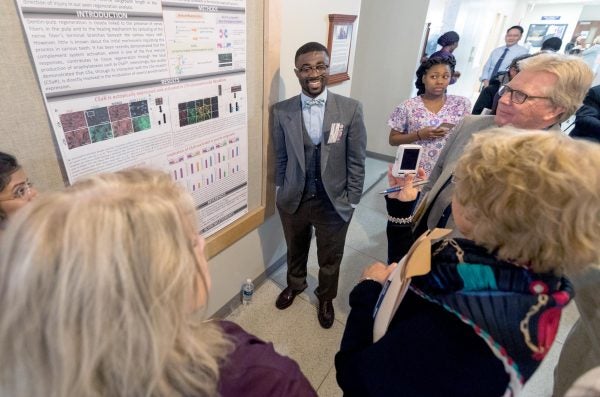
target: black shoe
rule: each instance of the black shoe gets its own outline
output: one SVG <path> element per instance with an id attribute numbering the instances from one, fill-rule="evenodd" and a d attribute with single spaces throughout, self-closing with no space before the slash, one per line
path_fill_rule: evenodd
<path id="1" fill-rule="evenodd" d="M 300 290 L 293 290 L 289 287 L 286 287 L 279 295 L 275 303 L 276 307 L 281 310 L 285 309 L 291 305 L 295 299 L 296 295 L 300 294 L 304 289 Z"/>
<path id="2" fill-rule="evenodd" d="M 326 329 L 331 328 L 333 324 L 335 316 L 334 309 L 332 304 L 332 300 L 319 300 L 318 307 L 318 319 L 321 326 Z"/>

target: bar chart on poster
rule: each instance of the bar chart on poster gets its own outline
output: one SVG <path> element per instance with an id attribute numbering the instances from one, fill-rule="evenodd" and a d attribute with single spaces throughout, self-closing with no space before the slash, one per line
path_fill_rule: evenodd
<path id="1" fill-rule="evenodd" d="M 18 0 L 17 4 L 63 166 L 70 183 L 87 175 L 139 166 L 161 169 L 168 173 L 174 181 L 187 189 L 194 198 L 202 233 L 208 237 L 248 213 L 248 98 L 246 76 L 246 0 L 183 0 L 175 1 L 139 0 L 134 1 L 114 0 L 93 1 L 89 0 Z"/>

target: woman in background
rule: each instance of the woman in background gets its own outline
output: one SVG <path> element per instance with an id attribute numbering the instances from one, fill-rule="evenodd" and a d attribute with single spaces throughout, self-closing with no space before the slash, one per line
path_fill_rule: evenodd
<path id="1" fill-rule="evenodd" d="M 27 204 L 37 196 L 37 191 L 32 185 L 24 171 L 14 156 L 0 151 L 0 230 L 4 229 L 6 221 L 12 215 L 19 209 Z"/>
<path id="2" fill-rule="evenodd" d="M 294 361 L 275 352 L 272 345 L 261 341 L 230 322 L 205 322 L 197 312 L 207 304 L 210 282 L 204 251 L 204 240 L 197 232 L 194 207 L 190 196 L 172 183 L 167 175 L 156 171 L 136 169 L 91 177 L 62 192 L 51 193 L 37 200 L 14 217 L 2 238 L 3 248 L 0 254 L 0 354 L 3 363 L 0 367 L 0 394 L 8 396 L 86 397 L 91 396 L 222 396 L 317 396 Z"/>
<path id="3" fill-rule="evenodd" d="M 424 147 L 420 165 L 425 171 L 426 175 L 429 175 L 454 126 L 467 114 L 469 114 L 471 105 L 466 97 L 445 94 L 450 81 L 454 67 L 451 60 L 433 57 L 422 63 L 417 70 L 415 85 L 418 91 L 416 97 L 407 100 L 397 106 L 387 122 L 390 127 L 389 140 L 390 145 L 395 146 L 402 144 L 418 144 Z"/>
<path id="4" fill-rule="evenodd" d="M 438 38 L 437 43 L 443 48 L 431 54 L 429 58 L 433 58 L 435 57 L 439 58 L 448 59 L 452 64 L 454 69 L 456 66 L 456 60 L 453 54 L 454 50 L 458 48 L 460 38 L 457 32 L 452 31 L 448 31 L 442 35 Z M 461 75 L 457 70 L 453 70 L 452 77 L 449 84 L 454 84 Z"/>

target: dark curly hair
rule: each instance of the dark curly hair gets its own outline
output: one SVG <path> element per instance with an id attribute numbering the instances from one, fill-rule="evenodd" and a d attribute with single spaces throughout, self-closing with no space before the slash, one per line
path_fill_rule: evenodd
<path id="1" fill-rule="evenodd" d="M 0 151 L 0 191 L 4 190 L 10 182 L 12 174 L 20 169 L 21 167 L 14 156 Z M 0 221 L 6 220 L 6 215 L 4 211 L 0 208 Z"/>
<path id="2" fill-rule="evenodd" d="M 418 90 L 417 95 L 422 95 L 425 91 L 425 86 L 422 80 L 423 77 L 430 68 L 436 65 L 440 65 L 441 64 L 449 66 L 452 74 L 455 67 L 456 61 L 452 59 L 445 58 L 439 57 L 434 57 L 426 60 L 427 61 L 422 62 L 416 72 L 416 77 L 415 86 Z"/>
<path id="3" fill-rule="evenodd" d="M 9 183 L 11 178 L 10 178 L 12 174 L 21 168 L 17 161 L 15 157 L 9 154 L 0 151 L 0 191 L 3 191 Z"/>

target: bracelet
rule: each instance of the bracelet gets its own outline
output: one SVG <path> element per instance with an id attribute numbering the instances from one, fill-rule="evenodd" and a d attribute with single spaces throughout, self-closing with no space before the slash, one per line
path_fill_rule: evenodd
<path id="1" fill-rule="evenodd" d="M 358 280 L 357 285 L 363 282 L 364 281 L 378 281 L 370 277 L 363 277 Z"/>
<path id="2" fill-rule="evenodd" d="M 388 221 L 393 223 L 400 224 L 408 224 L 412 222 L 413 217 L 412 215 L 408 217 L 402 218 L 395 217 L 388 215 Z"/>
<path id="3" fill-rule="evenodd" d="M 422 138 L 420 136 L 419 131 L 416 131 L 416 132 L 418 139 L 418 140 L 422 140 Z"/>

